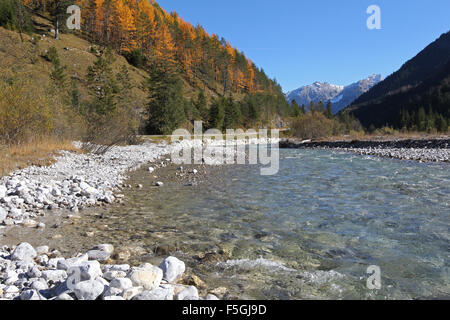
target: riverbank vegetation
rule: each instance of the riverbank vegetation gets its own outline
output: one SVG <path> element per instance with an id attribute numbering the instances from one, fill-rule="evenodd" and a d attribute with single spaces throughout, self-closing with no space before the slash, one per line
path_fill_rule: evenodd
<path id="1" fill-rule="evenodd" d="M 440 113 L 426 112 L 424 108 L 420 108 L 418 113 L 409 113 L 406 109 L 400 112 L 400 126 L 386 126 L 378 128 L 372 125 L 366 128 L 361 124 L 355 116 L 348 112 L 341 112 L 333 116 L 330 103 L 326 106 L 322 103 L 313 103 L 309 106 L 298 106 L 294 99 L 291 106 L 294 115 L 291 119 L 290 132 L 291 136 L 306 140 L 322 140 L 326 139 L 331 140 L 340 139 L 343 137 L 354 139 L 372 139 L 378 136 L 403 138 L 401 137 L 436 137 L 448 134 L 448 125 L 446 119 Z"/>
<path id="2" fill-rule="evenodd" d="M 333 116 L 330 103 L 325 107 L 322 102 L 316 103 L 311 103 L 309 107 L 301 106 L 300 108 L 294 100 L 291 106 L 295 115 L 291 120 L 290 133 L 295 137 L 306 140 L 317 139 L 322 139 L 333 136 L 346 135 L 360 136 L 365 134 L 364 129 L 358 120 L 346 113 L 341 113 L 336 116 Z"/>

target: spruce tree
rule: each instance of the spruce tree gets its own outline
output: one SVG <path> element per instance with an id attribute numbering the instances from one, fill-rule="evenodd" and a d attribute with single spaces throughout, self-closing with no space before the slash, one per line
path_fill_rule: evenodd
<path id="1" fill-rule="evenodd" d="M 223 98 L 218 98 L 214 100 L 210 108 L 209 113 L 209 117 L 208 128 L 211 129 L 215 129 L 222 130 L 224 122 L 225 112 L 225 108 L 226 102 L 224 98 L 222 97 Z"/>
<path id="2" fill-rule="evenodd" d="M 207 104 L 207 100 L 204 91 L 200 91 L 194 105 L 197 110 L 199 115 L 203 121 L 208 121 L 209 114 L 208 111 Z"/>
<path id="3" fill-rule="evenodd" d="M 328 101 L 326 108 L 324 115 L 325 113 L 325 115 L 328 119 L 332 119 L 333 118 L 332 105 L 330 101 Z"/>
<path id="4" fill-rule="evenodd" d="M 92 66 L 88 67 L 87 81 L 89 90 L 93 100 L 90 107 L 92 111 L 100 115 L 105 115 L 113 112 L 116 107 L 116 96 L 119 92 L 119 88 L 111 67 L 111 57 L 106 54 L 105 57 L 99 56 Z"/>
<path id="5" fill-rule="evenodd" d="M 224 125 L 224 129 L 233 129 L 237 128 L 240 124 L 241 118 L 241 112 L 239 107 L 237 103 L 234 103 L 232 96 L 230 95 L 225 101 L 225 112 Z"/>
<path id="6" fill-rule="evenodd" d="M 53 70 L 52 70 L 50 75 L 56 86 L 61 89 L 65 87 L 66 82 L 66 78 L 65 71 L 66 67 L 61 65 L 61 64 L 57 50 L 54 46 L 53 46 L 48 49 L 48 51 L 46 57 L 51 62 L 53 66 Z"/>
<path id="7" fill-rule="evenodd" d="M 182 93 L 182 85 L 181 81 L 178 77 L 166 72 L 164 68 L 154 65 L 149 70 L 149 78 L 146 80 L 145 85 L 148 91 L 148 101 L 147 109 L 148 117 L 147 132 L 154 134 L 170 134 L 184 123 L 186 119 L 184 111 L 185 103 Z"/>
<path id="8" fill-rule="evenodd" d="M 293 100 L 291 105 L 292 111 L 292 115 L 295 117 L 299 117 L 301 113 L 300 107 L 299 106 L 297 102 L 295 101 L 297 100 Z"/>
<path id="9" fill-rule="evenodd" d="M 248 108 L 249 118 L 251 122 L 251 125 L 254 125 L 255 123 L 259 118 L 260 111 L 254 97 L 250 97 L 248 101 Z"/>

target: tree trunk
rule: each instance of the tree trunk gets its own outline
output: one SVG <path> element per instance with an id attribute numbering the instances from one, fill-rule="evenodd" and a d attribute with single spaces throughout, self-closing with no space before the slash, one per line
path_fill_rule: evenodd
<path id="1" fill-rule="evenodd" d="M 58 19 L 56 19 L 55 30 L 55 39 L 58 40 L 59 38 L 59 23 Z"/>

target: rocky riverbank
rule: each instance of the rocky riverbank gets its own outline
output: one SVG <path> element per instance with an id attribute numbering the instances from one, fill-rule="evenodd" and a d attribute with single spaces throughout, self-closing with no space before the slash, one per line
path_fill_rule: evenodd
<path id="1" fill-rule="evenodd" d="M 280 141 L 280 148 L 316 149 L 331 149 L 346 152 L 351 152 L 363 155 L 368 155 L 389 158 L 425 162 L 450 162 L 450 139 L 407 139 L 376 141 L 342 141 L 320 142 L 302 141 L 295 139 L 285 139 Z"/>
<path id="2" fill-rule="evenodd" d="M 209 293 L 203 297 L 199 297 L 199 291 L 196 286 L 179 283 L 181 282 L 205 285 L 196 276 L 184 277 L 185 263 L 174 257 L 165 258 L 158 266 L 146 263 L 133 267 L 127 264 L 111 264 L 114 256 L 114 247 L 109 244 L 99 244 L 87 252 L 68 259 L 62 257 L 60 252 L 56 250 L 50 251 L 46 245 L 34 248 L 28 243 L 24 242 L 15 247 L 3 246 L 0 250 L 0 300 L 145 300 L 218 300 L 216 295 Z"/>
<path id="3" fill-rule="evenodd" d="M 226 147 L 224 141 L 185 140 L 177 143 L 170 144 L 163 142 L 159 144 L 147 143 L 140 145 L 115 147 L 100 156 L 90 153 L 79 154 L 63 151 L 54 164 L 48 167 L 40 167 L 32 166 L 17 171 L 6 177 L 0 178 L 0 225 L 23 225 L 29 227 L 45 228 L 44 224 L 39 221 L 39 217 L 45 216 L 45 211 L 67 208 L 74 212 L 83 208 L 116 202 L 121 202 L 123 197 L 120 193 L 121 188 L 126 187 L 127 172 L 136 170 L 145 164 L 158 161 L 150 171 L 166 165 L 172 161 L 167 156 L 179 150 L 190 148 L 198 149 L 203 152 L 202 162 L 207 165 L 223 165 L 223 159 L 212 156 L 216 150 L 220 150 L 218 154 Z M 250 139 L 237 142 L 241 144 L 273 143 L 272 139 Z M 157 181 L 157 186 L 162 186 L 163 182 Z M 165 156 L 164 160 L 158 160 Z"/>
<path id="4" fill-rule="evenodd" d="M 147 163 L 154 161 L 171 152 L 171 147 L 166 144 L 149 144 L 113 148 L 103 155 L 87 154 L 79 154 L 63 151 L 54 164 L 48 167 L 39 167 L 33 166 L 14 172 L 10 175 L 0 180 L 0 225 L 23 225 L 29 227 L 46 227 L 38 220 L 45 215 L 46 210 L 53 210 L 65 208 L 69 209 L 73 212 L 77 212 L 81 208 L 111 203 L 115 201 L 121 201 L 120 189 L 125 185 L 126 173 L 130 170 L 134 170 Z M 165 161 L 161 161 L 159 165 L 164 165 Z"/>
<path id="5" fill-rule="evenodd" d="M 194 186 L 200 181 L 208 166 L 221 164 L 213 155 L 216 149 L 220 152 L 224 142 L 208 142 L 196 140 L 170 144 L 163 142 L 159 144 L 147 143 L 140 145 L 113 148 L 102 155 L 63 152 L 50 167 L 30 167 L 20 170 L 0 179 L 0 234 L 3 238 L 0 244 L 10 243 L 0 248 L 0 299 L 42 300 L 48 299 L 67 300 L 89 300 L 100 299 L 109 300 L 136 299 L 147 300 L 200 299 L 197 287 L 202 290 L 203 299 L 216 300 L 216 296 L 209 294 L 206 284 L 193 274 L 183 278 L 185 268 L 184 263 L 174 257 L 169 257 L 159 264 L 137 263 L 135 267 L 129 266 L 120 249 L 115 253 L 112 245 L 98 245 L 86 253 L 72 256 L 73 250 L 65 259 L 58 250 L 49 251 L 48 246 L 39 245 L 61 240 L 64 236 L 60 233 L 61 221 L 75 223 L 84 217 L 80 210 L 92 207 L 89 211 L 96 211 L 109 204 L 130 205 L 124 195 L 126 189 L 132 187 L 138 190 L 144 186 L 138 184 L 131 186 L 127 180 L 130 173 L 144 166 L 153 187 L 160 188 L 171 182 Z M 158 171 L 172 163 L 169 154 L 189 146 L 199 148 L 204 151 L 209 148 L 203 156 L 201 165 L 176 166 L 176 171 L 172 178 L 157 177 Z M 278 141 L 254 139 L 237 143 L 246 144 L 272 143 Z M 14 241 L 8 240 L 7 233 L 15 228 L 28 231 L 15 233 Z M 94 240 L 99 236 L 94 232 L 85 229 L 85 239 Z M 16 247 L 12 245 L 27 239 L 34 239 L 36 249 L 28 243 L 21 243 Z M 228 291 L 224 287 L 211 291 L 220 297 Z M 82 276 L 75 284 L 70 277 L 72 271 Z M 115 254 L 119 257 L 112 261 Z M 120 248 L 122 243 L 116 243 Z"/>

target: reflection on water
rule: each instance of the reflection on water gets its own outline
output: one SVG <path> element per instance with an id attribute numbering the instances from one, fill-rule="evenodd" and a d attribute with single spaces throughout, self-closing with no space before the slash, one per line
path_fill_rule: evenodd
<path id="1" fill-rule="evenodd" d="M 134 175 L 133 182 L 145 184 L 143 189 L 130 191 L 126 194 L 129 200 L 127 206 L 110 206 L 103 215 L 103 219 L 88 217 L 67 233 L 82 244 L 93 240 L 79 236 L 87 227 L 107 225 L 94 241 L 111 242 L 117 245 L 127 243 L 153 250 L 158 246 L 173 251 L 198 275 L 211 287 L 226 286 L 234 296 L 245 298 L 278 299 L 338 298 L 343 299 L 379 299 L 450 298 L 449 242 L 450 210 L 450 169 L 448 165 L 433 165 L 383 159 L 326 151 L 302 150 L 281 150 L 280 172 L 274 176 L 260 176 L 258 166 L 231 166 L 213 170 L 204 183 L 194 187 L 188 187 L 175 183 L 168 183 L 161 189 L 151 187 L 152 182 L 142 170 Z M 382 289 L 377 291 L 366 289 L 367 269 L 371 265 L 381 266 Z M 206 259 L 199 259 L 209 252 L 221 252 Z"/>

